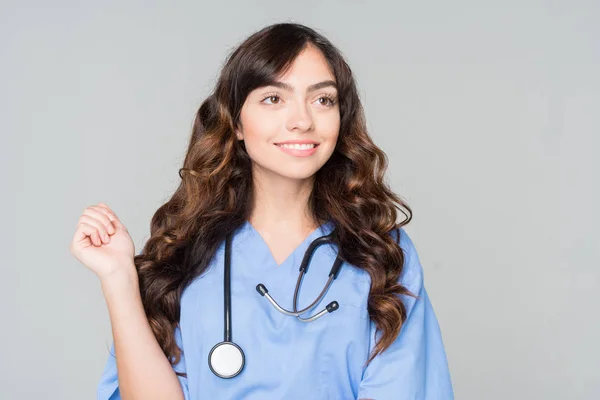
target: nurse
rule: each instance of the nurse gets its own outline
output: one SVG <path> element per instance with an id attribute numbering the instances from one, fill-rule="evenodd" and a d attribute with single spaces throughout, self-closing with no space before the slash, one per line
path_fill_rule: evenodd
<path id="1" fill-rule="evenodd" d="M 251 399 L 453 399 L 453 393 L 441 333 L 423 282 L 423 270 L 415 247 L 403 227 L 411 220 L 411 209 L 385 184 L 386 157 L 370 138 L 352 72 L 338 49 L 319 33 L 301 24 L 285 23 L 270 25 L 248 37 L 227 59 L 213 92 L 199 107 L 180 176 L 182 181 L 173 195 L 152 217 L 151 236 L 137 255 L 128 231 L 114 212 L 104 203 L 86 208 L 81 216 L 70 248 L 73 255 L 99 276 L 110 316 L 114 341 L 97 392 L 98 399 Z"/>

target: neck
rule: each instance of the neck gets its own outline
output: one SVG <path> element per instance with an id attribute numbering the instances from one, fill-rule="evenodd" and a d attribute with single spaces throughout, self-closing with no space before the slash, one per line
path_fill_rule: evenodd
<path id="1" fill-rule="evenodd" d="M 271 232 L 297 232 L 302 234 L 314 230 L 318 225 L 313 219 L 308 207 L 308 201 L 313 187 L 313 178 L 302 180 L 293 180 L 277 176 L 266 177 L 260 174 L 253 174 L 253 206 L 249 221 L 256 229 Z"/>

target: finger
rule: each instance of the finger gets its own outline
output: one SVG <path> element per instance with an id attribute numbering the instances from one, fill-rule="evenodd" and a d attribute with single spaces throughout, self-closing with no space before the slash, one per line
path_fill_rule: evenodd
<path id="1" fill-rule="evenodd" d="M 81 229 L 85 232 L 85 234 L 89 236 L 93 244 L 97 246 L 101 246 L 103 244 L 102 235 L 99 229 L 98 222 L 91 219 L 82 218 L 78 226 L 78 230 Z"/>
<path id="2" fill-rule="evenodd" d="M 104 243 L 109 243 L 110 241 L 108 233 L 105 227 L 101 221 L 87 214 L 85 214 L 80 217 L 80 223 L 85 223 L 94 227 L 95 227 L 98 232 L 99 236 Z"/>
<path id="3" fill-rule="evenodd" d="M 112 216 L 111 221 L 112 221 L 114 226 L 118 229 L 122 229 L 126 231 L 127 231 L 126 227 L 125 227 L 115 213 L 104 203 L 99 203 L 98 206 L 105 208 L 109 213 Z"/>
<path id="4" fill-rule="evenodd" d="M 93 226 L 97 226 L 100 231 L 101 237 L 108 236 L 109 230 L 111 230 L 107 227 L 111 226 L 112 228 L 112 224 L 108 218 L 104 213 L 94 210 L 88 207 L 84 212 L 83 216 L 89 217 L 96 222 Z M 98 223 L 102 226 L 98 226 L 97 222 Z"/>
<path id="5" fill-rule="evenodd" d="M 94 244 L 91 238 L 91 234 L 88 234 L 88 232 L 92 232 L 88 228 L 89 226 L 84 223 L 78 223 L 78 225 L 71 246 L 73 247 L 75 243 L 79 245 L 83 244 L 85 248 Z"/>
<path id="6" fill-rule="evenodd" d="M 98 206 L 92 206 L 87 208 L 86 212 L 92 216 L 99 218 L 105 226 L 106 230 L 111 235 L 117 231 L 111 221 L 111 217 L 109 212 L 105 208 Z"/>
<path id="7" fill-rule="evenodd" d="M 89 242 L 96 246 L 101 246 L 102 242 L 99 235 L 98 230 L 96 227 L 85 222 L 80 223 L 76 232 L 76 238 L 77 242 L 83 242 L 89 245 Z"/>
<path id="8" fill-rule="evenodd" d="M 98 203 L 97 207 L 98 207 L 106 211 L 108 214 L 111 221 L 115 219 L 117 219 L 116 215 L 106 204 L 101 202 L 102 203 Z"/>

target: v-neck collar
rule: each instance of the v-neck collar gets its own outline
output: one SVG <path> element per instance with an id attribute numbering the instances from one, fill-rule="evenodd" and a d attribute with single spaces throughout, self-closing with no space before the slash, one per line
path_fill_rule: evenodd
<path id="1" fill-rule="evenodd" d="M 321 236 L 329 234 L 336 225 L 330 221 L 324 223 L 310 233 L 291 253 L 281 264 L 277 265 L 273 256 L 265 241 L 247 220 L 239 229 L 233 239 L 232 246 L 232 275 L 234 279 L 232 283 L 232 292 L 249 292 L 251 301 L 255 302 L 257 307 L 265 312 L 272 324 L 280 329 L 293 319 L 280 313 L 254 290 L 258 284 L 262 284 L 266 287 L 273 298 L 284 307 L 288 309 L 292 307 L 294 288 L 297 281 L 298 271 L 305 253 L 312 241 Z"/>
<path id="2" fill-rule="evenodd" d="M 280 264 L 277 263 L 268 245 L 262 236 L 254 227 L 247 219 L 241 228 L 241 232 L 252 245 L 253 246 L 260 246 L 265 255 L 266 260 L 268 265 L 264 265 L 264 268 L 281 268 L 290 263 L 296 264 L 295 260 L 298 254 L 304 254 L 310 243 L 318 237 L 329 234 L 333 229 L 333 222 L 327 221 L 316 228 L 306 236 L 306 238 L 297 246 L 292 251 Z"/>

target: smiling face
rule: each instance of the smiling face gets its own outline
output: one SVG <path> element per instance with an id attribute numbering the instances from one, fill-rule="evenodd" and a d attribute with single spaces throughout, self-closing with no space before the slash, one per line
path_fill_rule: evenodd
<path id="1" fill-rule="evenodd" d="M 258 88 L 249 93 L 241 109 L 240 122 L 240 129 L 236 130 L 237 139 L 244 141 L 247 152 L 252 160 L 253 174 L 263 176 L 275 175 L 280 177 L 298 180 L 310 179 L 327 161 L 333 153 L 339 133 L 340 117 L 335 79 L 323 54 L 314 46 L 308 45 L 296 58 L 286 73 L 277 79 L 277 84 Z"/>

